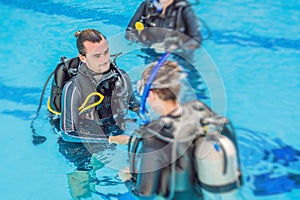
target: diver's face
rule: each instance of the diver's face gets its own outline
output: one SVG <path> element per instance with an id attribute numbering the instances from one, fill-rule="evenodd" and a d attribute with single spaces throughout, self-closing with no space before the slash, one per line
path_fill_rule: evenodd
<path id="1" fill-rule="evenodd" d="M 81 54 L 80 58 L 82 61 L 82 62 L 86 63 L 87 67 L 93 71 L 95 72 L 102 73 L 108 71 L 110 67 L 110 54 L 107 42 L 104 37 L 100 43 L 95 43 L 88 41 L 86 41 L 83 43 L 85 47 L 86 52 L 84 57 Z"/>
<path id="2" fill-rule="evenodd" d="M 149 94 L 147 98 L 147 101 L 149 105 L 151 108 L 152 109 L 161 116 L 165 114 L 165 107 L 163 105 L 163 101 L 158 97 L 157 93 L 152 90 L 151 91 L 150 89 Z"/>

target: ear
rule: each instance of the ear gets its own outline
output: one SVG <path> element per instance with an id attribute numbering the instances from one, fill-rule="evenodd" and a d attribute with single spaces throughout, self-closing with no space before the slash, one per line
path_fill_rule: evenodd
<path id="1" fill-rule="evenodd" d="M 81 54 L 78 54 L 79 59 L 84 63 L 86 63 L 86 57 Z"/>
<path id="2" fill-rule="evenodd" d="M 155 100 L 157 97 L 156 93 L 150 90 L 149 93 L 149 95 L 148 96 L 151 101 Z"/>

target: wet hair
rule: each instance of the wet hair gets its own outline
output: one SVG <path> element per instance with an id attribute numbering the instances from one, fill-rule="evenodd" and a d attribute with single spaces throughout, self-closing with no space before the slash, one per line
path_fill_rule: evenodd
<path id="1" fill-rule="evenodd" d="M 94 29 L 86 29 L 82 31 L 78 30 L 75 34 L 76 39 L 77 37 L 76 43 L 78 51 L 81 55 L 85 56 L 86 54 L 86 50 L 83 43 L 86 41 L 89 41 L 95 43 L 100 43 L 103 39 L 104 37 L 106 40 L 106 37 L 100 32 Z"/>
<path id="2" fill-rule="evenodd" d="M 156 93 L 160 99 L 167 101 L 167 100 L 171 100 L 176 101 L 180 91 L 181 85 L 180 81 L 182 74 L 181 76 L 182 68 L 178 66 L 177 62 L 167 61 L 160 67 L 160 68 L 153 82 L 152 83 L 151 88 L 150 90 Z M 150 74 L 150 73 L 157 63 L 158 62 L 155 62 L 150 65 L 143 73 L 142 77 L 144 84 L 147 80 Z"/>

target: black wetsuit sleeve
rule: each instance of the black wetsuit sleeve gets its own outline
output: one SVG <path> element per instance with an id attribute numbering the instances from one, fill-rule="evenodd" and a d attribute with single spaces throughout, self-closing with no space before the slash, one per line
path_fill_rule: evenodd
<path id="1" fill-rule="evenodd" d="M 187 35 L 193 39 L 198 42 L 199 45 L 201 45 L 202 39 L 201 33 L 198 21 L 194 12 L 191 7 L 192 6 L 188 6 L 184 8 L 182 12 L 183 21 L 185 24 L 186 29 L 185 32 Z"/>
<path id="2" fill-rule="evenodd" d="M 80 103 L 79 98 L 80 100 L 80 91 L 79 93 L 77 86 L 76 88 L 73 81 L 70 81 L 65 84 L 63 91 L 62 98 L 62 103 L 61 122 L 61 128 L 64 132 L 68 133 L 69 132 L 76 132 L 76 127 L 78 123 L 79 113 L 78 108 L 80 107 Z"/>

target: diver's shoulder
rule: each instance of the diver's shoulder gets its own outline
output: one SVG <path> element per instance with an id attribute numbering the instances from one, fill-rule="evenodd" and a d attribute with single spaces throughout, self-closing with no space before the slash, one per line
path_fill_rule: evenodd
<path id="1" fill-rule="evenodd" d="M 204 102 L 197 100 L 193 100 L 195 101 L 191 101 L 189 102 L 184 104 L 183 107 L 184 108 L 191 108 L 197 110 L 201 110 L 205 108 L 209 108 L 208 107 Z"/>
<path id="2" fill-rule="evenodd" d="M 148 124 L 140 127 L 139 130 L 143 132 L 145 134 L 149 134 L 158 133 L 163 129 L 164 125 L 164 124 L 163 120 L 159 119 L 158 120 L 154 120 L 152 121 Z"/>

